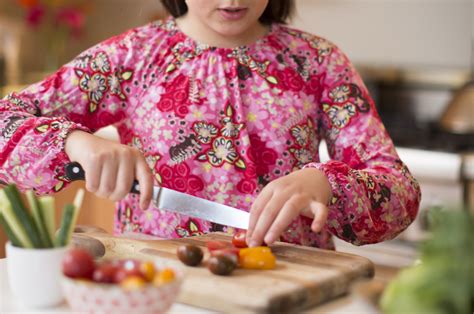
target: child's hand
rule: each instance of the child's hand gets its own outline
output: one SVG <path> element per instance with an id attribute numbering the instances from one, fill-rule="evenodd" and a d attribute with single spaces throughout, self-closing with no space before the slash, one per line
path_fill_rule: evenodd
<path id="1" fill-rule="evenodd" d="M 101 197 L 110 199 L 116 201 L 123 199 L 130 191 L 134 179 L 138 180 L 140 184 L 140 205 L 142 209 L 148 208 L 152 195 L 152 189 L 153 181 L 151 171 L 142 155 L 138 150 L 131 147 L 103 139 L 83 131 L 74 131 L 66 138 L 65 150 L 71 161 L 79 162 L 83 168 L 85 172 L 86 189 Z"/>
<path id="2" fill-rule="evenodd" d="M 303 215 L 314 218 L 311 228 L 314 232 L 319 232 L 326 222 L 328 211 L 327 204 L 331 196 L 331 188 L 327 178 L 322 171 L 312 168 L 308 168 L 299 170 L 271 182 L 263 189 L 256 199 L 251 208 L 250 215 L 249 228 L 247 232 L 247 243 L 251 246 L 259 246 L 263 241 L 267 244 L 271 244 L 276 241 L 294 219 L 299 215 Z"/>

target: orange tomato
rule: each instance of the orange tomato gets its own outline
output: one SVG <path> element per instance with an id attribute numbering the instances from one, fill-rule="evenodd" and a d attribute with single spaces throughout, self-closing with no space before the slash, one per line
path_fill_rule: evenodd
<path id="1" fill-rule="evenodd" d="M 152 262 L 142 262 L 139 267 L 140 271 L 148 282 L 151 282 L 153 279 L 155 275 L 156 271 L 154 266 Z"/>
<path id="2" fill-rule="evenodd" d="M 154 278 L 153 280 L 153 284 L 158 286 L 164 284 L 165 284 L 174 280 L 176 276 L 173 270 L 168 268 L 165 268 L 157 273 Z"/>
<path id="3" fill-rule="evenodd" d="M 276 257 L 272 253 L 270 247 L 255 247 L 251 248 L 245 248 L 240 250 L 239 257 L 239 263 L 241 268 L 248 269 L 261 269 L 263 270 L 274 269 L 276 264 Z"/>

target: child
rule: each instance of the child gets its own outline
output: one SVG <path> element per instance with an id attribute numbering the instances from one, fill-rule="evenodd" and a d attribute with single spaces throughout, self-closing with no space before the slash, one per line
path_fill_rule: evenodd
<path id="1" fill-rule="evenodd" d="M 91 48 L 48 78 L 0 101 L 0 166 L 0 180 L 19 184 L 23 189 L 32 188 L 39 193 L 57 192 L 69 184 L 64 175 L 64 166 L 71 161 L 78 161 L 86 171 L 86 188 L 100 196 L 117 201 L 115 229 L 117 233 L 132 231 L 168 238 L 190 236 L 218 230 L 234 232 L 229 228 L 155 208 L 150 203 L 152 185 L 156 184 L 252 212 L 246 241 L 252 246 L 277 240 L 329 249 L 333 248 L 331 234 L 356 245 L 378 242 L 393 238 L 407 227 L 416 216 L 420 199 L 419 186 L 399 158 L 363 82 L 345 55 L 332 43 L 325 39 L 282 25 L 292 11 L 292 0 L 161 0 L 173 17 L 131 30 Z M 108 125 L 115 125 L 119 132 L 121 144 L 98 138 L 90 133 Z M 323 139 L 327 142 L 332 160 L 324 164 L 319 161 L 318 146 Z M 134 178 L 141 183 L 142 196 L 127 194 Z"/>

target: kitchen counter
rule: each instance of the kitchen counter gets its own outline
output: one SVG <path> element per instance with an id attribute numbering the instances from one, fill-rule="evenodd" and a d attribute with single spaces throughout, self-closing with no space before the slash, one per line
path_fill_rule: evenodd
<path id="1" fill-rule="evenodd" d="M 8 285 L 7 274 L 7 259 L 0 259 L 0 313 L 20 313 L 24 314 L 29 313 L 73 313 L 66 303 L 56 307 L 37 310 L 29 310 L 16 303 Z M 378 313 L 375 309 L 362 298 L 353 293 L 322 304 L 317 307 L 306 311 L 309 313 L 354 313 Z M 396 274 L 398 270 L 385 267 L 376 267 L 376 273 L 374 283 L 384 284 Z M 208 310 L 178 303 L 175 303 L 168 313 L 215 313 Z"/>

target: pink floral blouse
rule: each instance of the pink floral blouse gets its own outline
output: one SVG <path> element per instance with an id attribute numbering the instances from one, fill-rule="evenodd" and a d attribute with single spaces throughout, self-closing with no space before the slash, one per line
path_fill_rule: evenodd
<path id="1" fill-rule="evenodd" d="M 398 156 L 362 80 L 345 55 L 332 43 L 322 38 L 281 25 L 272 25 L 270 32 L 252 45 L 231 49 L 211 47 L 194 41 L 179 30 L 173 18 L 140 27 L 108 40 L 86 51 L 45 80 L 0 100 L 0 181 L 15 182 L 23 189 L 33 188 L 40 194 L 57 192 L 69 184 L 64 175 L 64 165 L 70 161 L 64 151 L 64 141 L 70 131 L 80 129 L 91 132 L 108 125 L 116 125 L 122 143 L 135 147 L 143 153 L 154 175 L 156 184 L 248 211 L 256 196 L 268 182 L 304 167 L 314 167 L 323 171 L 329 179 L 333 192 L 327 224 L 323 232 L 315 233 L 310 230 L 311 220 L 304 217 L 297 218 L 282 236 L 282 240 L 303 245 L 333 248 L 331 234 L 356 245 L 378 242 L 393 238 L 408 226 L 416 216 L 420 199 L 419 186 Z M 133 231 L 168 238 L 191 236 L 211 231 L 233 232 L 232 228 L 218 225 L 152 207 L 144 211 L 139 208 L 137 195 L 129 195 L 117 204 L 115 218 L 115 232 Z M 318 149 L 323 138 L 327 143 L 332 161 L 321 164 Z"/>

